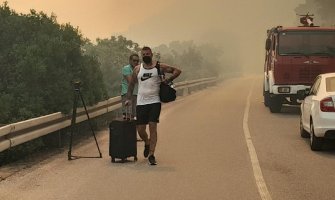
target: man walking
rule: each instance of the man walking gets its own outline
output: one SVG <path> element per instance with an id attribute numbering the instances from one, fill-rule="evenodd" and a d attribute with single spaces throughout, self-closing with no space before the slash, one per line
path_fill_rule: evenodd
<path id="1" fill-rule="evenodd" d="M 161 110 L 161 104 L 159 94 L 160 85 L 161 81 L 170 82 L 179 76 L 181 72 L 181 70 L 169 65 L 152 60 L 153 55 L 152 50 L 148 47 L 143 47 L 141 51 L 143 63 L 135 67 L 132 76 L 128 89 L 127 96 L 127 100 L 125 104 L 128 105 L 131 103 L 131 98 L 134 88 L 135 83 L 138 82 L 138 91 L 136 111 L 137 125 L 137 129 L 139 134 L 141 138 L 145 142 L 144 153 L 144 157 L 148 157 L 149 164 L 156 165 L 156 160 L 154 155 L 157 141 L 157 123 L 159 122 L 159 118 Z M 165 79 L 166 78 L 161 79 L 159 75 L 156 67 L 160 68 L 161 73 L 168 73 L 172 74 L 169 78 Z M 145 128 L 147 124 L 149 125 L 150 139 L 149 138 Z"/>
<path id="2" fill-rule="evenodd" d="M 132 106 L 131 113 L 128 113 L 129 111 L 125 106 L 125 101 L 127 100 L 127 96 L 128 86 L 131 80 L 133 72 L 133 70 L 139 63 L 139 56 L 136 54 L 132 54 L 129 58 L 129 64 L 127 65 L 122 68 L 122 76 L 121 89 L 122 107 L 122 111 L 123 117 L 125 120 L 127 115 L 128 117 L 129 118 L 134 118 L 135 115 L 136 117 L 136 109 L 137 91 L 137 87 L 135 87 L 131 96 Z"/>

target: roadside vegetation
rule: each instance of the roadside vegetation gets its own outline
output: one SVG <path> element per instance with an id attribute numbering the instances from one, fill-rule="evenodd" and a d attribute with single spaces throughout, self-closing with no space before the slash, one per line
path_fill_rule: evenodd
<path id="1" fill-rule="evenodd" d="M 78 27 L 74 27 L 69 23 L 59 24 L 55 15 L 48 16 L 47 14 L 33 10 L 28 14 L 17 13 L 8 6 L 7 1 L 0 6 L 0 127 L 5 125 L 57 112 L 70 113 L 73 105 L 73 81 L 82 81 L 81 90 L 87 105 L 93 105 L 108 98 L 120 95 L 121 68 L 129 63 L 129 56 L 133 53 L 140 53 L 141 48 L 139 44 L 121 35 L 108 38 L 98 38 L 93 42 L 83 36 Z M 167 45 L 163 44 L 153 48 L 156 58 L 163 62 L 180 67 L 183 72 L 178 81 L 217 76 L 223 71 L 220 59 L 223 53 L 221 47 L 210 44 L 197 45 L 192 41 L 175 41 Z M 0 153 L 0 166 L 6 163 L 14 161 L 28 154 L 45 149 L 46 143 L 43 138 L 39 138 Z"/>
<path id="2" fill-rule="evenodd" d="M 128 64 L 129 55 L 133 53 L 140 53 L 140 44 L 128 39 L 121 35 L 103 39 L 97 38 L 94 43 L 83 37 L 78 28 L 74 28 L 71 24 L 59 24 L 55 15 L 49 16 L 43 13 L 33 10 L 28 14 L 19 14 L 9 8 L 6 2 L 0 6 L 0 114 L 0 126 L 56 112 L 70 113 L 72 107 L 73 95 L 73 87 L 72 82 L 78 80 L 82 81 L 82 93 L 88 105 L 92 105 L 98 102 L 120 94 L 121 68 Z M 198 45 L 191 41 L 175 41 L 167 45 L 163 45 L 153 48 L 156 58 L 172 65 L 178 65 L 184 72 L 178 81 L 214 76 L 218 76 L 222 67 L 219 59 L 223 53 L 220 47 L 209 44 Z"/>
<path id="3" fill-rule="evenodd" d="M 48 16 L 42 12 L 38 13 L 33 10 L 28 14 L 18 14 L 12 10 L 4 3 L 0 8 L 0 111 L 0 124 L 6 124 L 61 111 L 67 114 L 72 107 L 73 95 L 72 81 L 77 80 L 82 81 L 83 93 L 88 104 L 92 104 L 105 98 L 106 92 L 102 79 L 102 74 L 97 59 L 92 56 L 82 54 L 82 46 L 86 43 L 78 29 L 68 24 L 58 25 L 55 16 Z"/>

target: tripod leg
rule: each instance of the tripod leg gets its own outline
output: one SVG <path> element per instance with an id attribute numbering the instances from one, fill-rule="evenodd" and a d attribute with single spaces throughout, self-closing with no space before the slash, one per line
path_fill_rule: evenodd
<path id="1" fill-rule="evenodd" d="M 69 147 L 68 156 L 68 160 L 71 160 L 72 158 L 72 154 L 71 156 L 72 150 L 72 145 L 74 129 L 75 129 L 76 119 L 77 109 L 79 90 L 75 90 L 74 99 L 73 110 L 71 122 L 71 129 L 70 138 Z"/>
<path id="2" fill-rule="evenodd" d="M 79 95 L 83 104 L 88 120 L 90 128 L 94 137 L 97 148 L 98 149 L 100 158 L 102 158 L 102 155 L 98 144 L 94 130 L 92 125 L 91 122 L 86 106 L 83 98 L 79 89 Z"/>

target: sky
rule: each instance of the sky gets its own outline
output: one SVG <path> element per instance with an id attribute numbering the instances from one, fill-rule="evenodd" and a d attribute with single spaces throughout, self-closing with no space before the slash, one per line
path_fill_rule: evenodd
<path id="1" fill-rule="evenodd" d="M 56 15 L 58 23 L 70 23 L 74 28 L 78 26 L 84 36 L 94 41 L 97 38 L 108 38 L 112 35 L 119 34 L 123 34 L 128 31 L 130 27 L 140 24 L 146 21 L 150 21 L 151 17 L 158 14 L 166 7 L 173 3 L 174 0 L 163 1 L 147 0 L 135 1 L 137 0 L 55 0 L 7 0 L 9 7 L 20 13 L 29 13 L 31 8 L 37 11 L 42 11 L 50 15 L 52 13 Z M 154 9 L 145 9 L 149 7 L 154 6 Z"/>
<path id="2" fill-rule="evenodd" d="M 198 43 L 208 43 L 219 44 L 223 46 L 225 54 L 225 58 L 230 64 L 241 65 L 245 69 L 255 69 L 255 71 L 259 71 L 263 69 L 264 51 L 264 43 L 266 35 L 266 30 L 274 26 L 280 25 L 287 26 L 294 26 L 299 25 L 294 9 L 301 3 L 306 2 L 302 0 L 190 0 L 94 0 L 7 0 L 9 7 L 20 13 L 28 13 L 31 8 L 49 14 L 56 14 L 58 23 L 70 23 L 73 27 L 78 27 L 82 34 L 93 42 L 98 38 L 109 38 L 113 35 L 123 35 L 141 45 L 156 46 L 178 40 L 183 41 L 188 40 L 192 40 Z"/>

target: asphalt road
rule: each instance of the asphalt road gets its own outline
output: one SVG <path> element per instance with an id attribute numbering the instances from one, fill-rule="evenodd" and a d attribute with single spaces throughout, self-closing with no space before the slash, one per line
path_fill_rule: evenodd
<path id="1" fill-rule="evenodd" d="M 225 80 L 222 84 L 179 99 L 175 102 L 164 105 L 158 130 L 158 141 L 156 155 L 158 166 L 149 166 L 142 156 L 144 143 L 138 142 L 138 162 L 111 163 L 108 154 L 108 129 L 100 133 L 98 138 L 103 155 L 103 159 L 82 159 L 67 161 L 67 152 L 53 156 L 30 168 L 22 170 L 5 180 L 0 182 L 0 200 L 20 199 L 25 200 L 58 200 L 125 199 L 130 200 L 137 199 L 142 200 L 171 199 L 176 200 L 199 199 L 256 200 L 260 199 L 305 200 L 335 199 L 335 185 L 333 169 L 335 165 L 335 156 L 334 145 L 329 142 L 323 152 L 312 152 L 309 147 L 308 140 L 300 138 L 299 131 L 299 107 L 284 107 L 282 113 L 273 114 L 263 105 L 262 88 L 262 77 L 254 76 Z M 74 153 L 82 155 L 97 155 L 95 144 L 93 140 L 75 147 Z"/>

